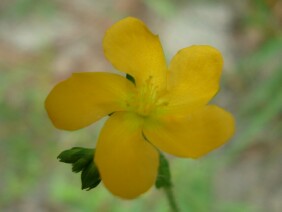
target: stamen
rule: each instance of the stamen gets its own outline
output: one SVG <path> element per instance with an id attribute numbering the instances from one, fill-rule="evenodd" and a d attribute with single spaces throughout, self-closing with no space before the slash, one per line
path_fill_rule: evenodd
<path id="1" fill-rule="evenodd" d="M 158 86 L 154 85 L 152 76 L 149 76 L 147 80 L 145 81 L 144 86 L 138 88 L 137 92 L 136 93 L 128 102 L 128 106 L 127 108 L 131 111 L 135 112 L 142 116 L 148 116 L 155 111 L 158 107 L 163 107 L 165 106 L 169 103 L 160 97 L 160 91 Z"/>

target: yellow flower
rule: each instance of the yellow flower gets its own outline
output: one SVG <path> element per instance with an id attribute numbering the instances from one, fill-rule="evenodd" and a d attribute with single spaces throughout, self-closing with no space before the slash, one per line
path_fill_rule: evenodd
<path id="1" fill-rule="evenodd" d="M 234 134 L 234 120 L 231 114 L 214 105 L 207 105 L 213 96 L 217 93 L 223 62 L 220 52 L 211 46 L 193 46 L 182 49 L 174 57 L 167 68 L 163 51 L 158 36 L 151 33 L 144 23 L 137 19 L 130 17 L 122 20 L 113 25 L 106 33 L 103 42 L 103 46 L 105 55 L 115 68 L 134 77 L 135 84 L 120 75 L 102 72 L 74 73 L 71 77 L 55 86 L 47 98 L 45 104 L 49 117 L 57 128 L 67 130 L 76 130 L 87 126 L 107 115 L 113 113 L 108 119 L 101 131 L 96 148 L 94 160 L 99 170 L 104 185 L 114 194 L 127 199 L 134 198 L 145 192 L 155 183 L 159 162 L 159 154 L 157 149 L 179 157 L 197 158 L 224 144 Z"/>

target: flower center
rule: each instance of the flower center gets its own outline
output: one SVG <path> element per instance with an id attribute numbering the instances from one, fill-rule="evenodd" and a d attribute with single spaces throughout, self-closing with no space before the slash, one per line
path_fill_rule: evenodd
<path id="1" fill-rule="evenodd" d="M 153 113 L 154 113 L 163 106 L 167 104 L 161 97 L 163 92 L 160 91 L 159 88 L 152 83 L 152 77 L 149 77 L 144 85 L 139 87 L 136 92 L 133 96 L 128 103 L 129 106 L 129 110 L 138 114 L 141 116 L 145 117 L 149 116 Z"/>

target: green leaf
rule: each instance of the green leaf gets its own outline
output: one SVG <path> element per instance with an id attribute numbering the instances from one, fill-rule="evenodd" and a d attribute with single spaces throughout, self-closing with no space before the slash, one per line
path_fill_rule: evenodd
<path id="1" fill-rule="evenodd" d="M 171 176 L 169 166 L 169 164 L 167 160 L 163 154 L 161 152 L 160 155 L 160 160 L 159 164 L 158 173 L 157 179 L 155 185 L 157 189 L 164 187 L 171 187 L 172 185 L 171 180 Z"/>
<path id="2" fill-rule="evenodd" d="M 90 162 L 86 168 L 84 169 L 83 170 L 81 174 L 82 189 L 91 190 L 91 189 L 96 187 L 101 181 L 99 173 L 97 168 L 94 163 L 95 162 Z"/>
<path id="3" fill-rule="evenodd" d="M 94 150 L 92 149 L 83 148 L 79 147 L 74 147 L 72 148 L 64 151 L 60 153 L 58 157 L 57 158 L 61 161 L 59 162 L 70 163 L 70 164 L 74 163 L 80 159 L 80 158 L 88 156 L 92 156 Z"/>
<path id="4" fill-rule="evenodd" d="M 87 165 L 88 167 L 89 162 L 92 162 L 93 158 L 90 159 L 82 157 L 83 158 L 81 158 L 74 163 L 72 165 L 72 171 L 76 173 L 79 173 L 80 171 L 84 171 L 83 170 Z"/>
<path id="5" fill-rule="evenodd" d="M 81 173 L 81 179 L 82 189 L 85 189 L 90 190 L 96 187 L 101 181 L 99 172 L 93 160 L 95 152 L 95 149 L 84 148 L 80 147 L 74 147 L 70 149 L 62 152 L 61 152 L 57 158 L 62 162 L 70 164 L 72 164 L 72 171 L 76 173 L 82 172 Z"/>

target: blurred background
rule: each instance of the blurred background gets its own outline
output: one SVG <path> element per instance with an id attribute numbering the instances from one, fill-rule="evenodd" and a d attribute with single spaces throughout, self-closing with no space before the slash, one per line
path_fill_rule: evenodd
<path id="1" fill-rule="evenodd" d="M 72 173 L 69 165 L 58 162 L 56 158 L 59 153 L 74 146 L 94 147 L 99 132 L 105 119 L 86 128 L 75 132 L 60 131 L 54 128 L 48 118 L 44 108 L 44 100 L 55 84 L 77 71 L 115 71 L 103 56 L 102 41 L 105 30 L 115 22 L 127 16 L 132 16 L 142 19 L 155 34 L 159 34 L 168 62 L 179 49 L 194 44 L 208 44 L 220 49 L 224 56 L 225 63 L 220 92 L 213 101 L 233 113 L 237 121 L 237 129 L 235 137 L 225 146 L 198 160 L 184 159 L 169 157 L 175 195 L 181 211 L 202 212 L 282 212 L 282 39 L 282 1 L 276 0 L 212 0 L 102 0 L 0 0 L 0 187 L 0 211 L 46 212 L 53 211 L 123 211 L 170 211 L 164 193 L 154 188 L 136 200 L 125 201 L 113 196 L 100 184 L 95 190 L 85 191 L 80 189 L 80 176 Z"/>

